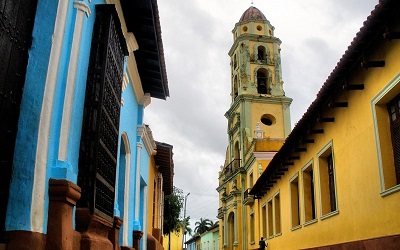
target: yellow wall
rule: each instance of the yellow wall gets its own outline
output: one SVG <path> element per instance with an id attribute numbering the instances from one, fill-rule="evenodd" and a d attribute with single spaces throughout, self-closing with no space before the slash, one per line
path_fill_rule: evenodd
<path id="1" fill-rule="evenodd" d="M 312 144 L 307 144 L 307 152 L 300 154 L 300 160 L 294 161 L 295 165 L 290 167 L 283 177 L 261 198 L 260 207 L 265 203 L 275 194 L 279 191 L 282 234 L 269 238 L 269 249 L 295 249 L 334 244 L 391 235 L 400 234 L 399 210 L 400 206 L 400 191 L 381 195 L 386 189 L 382 187 L 377 145 L 388 146 L 382 152 L 383 165 L 393 165 L 390 136 L 382 127 L 388 122 L 388 118 L 377 120 L 376 124 L 382 124 L 380 128 L 375 128 L 372 100 L 390 84 L 395 85 L 383 99 L 383 104 L 377 108 L 387 112 L 384 104 L 400 92 L 400 85 L 397 80 L 393 84 L 393 79 L 400 78 L 400 43 L 384 41 L 377 50 L 366 56 L 372 59 L 385 59 L 385 67 L 381 68 L 359 69 L 355 70 L 353 75 L 347 79 L 351 83 L 364 83 L 365 89 L 361 91 L 343 91 L 337 100 L 348 101 L 348 108 L 327 109 L 323 116 L 336 118 L 333 123 L 314 124 L 314 128 L 318 126 L 324 129 L 324 133 L 312 136 L 316 141 Z M 325 218 L 321 215 L 321 199 L 320 195 L 318 154 L 330 143 L 332 144 L 336 182 L 337 212 Z M 301 169 L 309 163 L 314 166 L 315 189 L 316 220 L 309 224 L 305 222 L 302 182 L 302 174 Z M 289 179 L 299 174 L 300 189 L 299 187 L 301 227 L 291 230 L 291 208 Z M 374 131 L 379 131 L 381 141 L 379 142 Z"/>
<path id="2" fill-rule="evenodd" d="M 155 198 L 154 195 L 154 184 L 155 180 L 157 183 L 157 177 L 156 175 L 157 171 L 155 163 L 154 156 L 151 156 L 149 162 L 149 175 L 148 196 L 148 233 L 152 235 L 153 225 L 157 228 L 159 228 L 159 226 L 157 222 L 153 220 L 153 210 L 155 213 L 157 212 L 157 208 L 156 206 L 155 212 L 153 208 L 153 202 Z M 159 204 L 161 203 L 156 203 Z"/>
<path id="3" fill-rule="evenodd" d="M 251 106 L 252 113 L 251 119 L 251 123 L 252 127 L 251 131 L 254 131 L 256 129 L 255 126 L 261 119 L 262 115 L 267 114 L 273 115 L 276 119 L 276 123 L 270 126 L 265 125 L 260 123 L 262 129 L 266 137 L 279 138 L 284 138 L 285 136 L 284 130 L 285 128 L 283 113 L 283 108 L 282 104 L 252 103 Z"/>
<path id="4" fill-rule="evenodd" d="M 183 237 L 182 233 L 178 233 L 172 232 L 170 235 L 171 240 L 170 249 L 169 246 L 169 236 L 167 235 L 166 234 L 163 238 L 163 246 L 165 250 L 182 250 L 182 241 Z"/>

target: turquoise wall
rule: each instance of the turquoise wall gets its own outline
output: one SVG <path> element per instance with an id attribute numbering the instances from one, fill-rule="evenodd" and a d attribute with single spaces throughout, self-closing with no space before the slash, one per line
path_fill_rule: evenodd
<path id="1" fill-rule="evenodd" d="M 6 227 L 6 231 L 17 230 L 31 231 L 32 204 L 35 167 L 38 144 L 39 125 L 51 53 L 51 49 L 59 1 L 39 0 L 33 31 L 33 42 L 29 54 L 26 79 L 21 105 L 21 110 L 15 149 L 13 174 L 10 189 L 11 198 L 8 204 Z M 50 120 L 50 128 L 48 136 L 48 147 L 45 190 L 42 233 L 46 233 L 47 229 L 48 197 L 48 182 L 50 178 L 65 179 L 77 184 L 79 149 L 81 134 L 87 75 L 93 27 L 96 15 L 95 4 L 104 4 L 103 0 L 82 1 L 89 6 L 91 12 L 89 16 L 85 15 L 76 74 L 75 88 L 73 94 L 72 113 L 67 150 L 67 159 L 62 161 L 58 158 L 62 119 L 66 89 L 66 85 L 77 11 L 72 0 L 68 0 L 68 7 L 65 24 L 65 32 L 61 46 L 60 63 L 58 68 L 49 68 L 57 73 L 57 79 L 54 92 L 54 100 Z M 140 153 L 141 179 L 139 204 L 135 204 L 136 186 L 137 158 L 138 156 L 137 143 L 144 143 L 137 135 L 137 126 L 143 124 L 143 106 L 139 105 L 130 82 L 122 95 L 125 104 L 121 107 L 119 151 L 117 173 L 115 215 L 123 217 L 124 202 L 129 202 L 129 220 L 124 220 L 124 223 L 129 223 L 129 245 L 132 246 L 132 230 L 143 228 L 143 214 L 147 207 L 143 199 L 144 195 L 143 188 L 148 183 L 148 174 L 149 156 L 143 144 Z M 125 175 L 126 171 L 124 148 L 121 152 L 121 133 L 127 133 L 131 155 L 130 162 L 130 191 L 128 200 L 124 200 Z M 139 220 L 134 221 L 135 209 L 139 210 Z"/>
<path id="2" fill-rule="evenodd" d="M 39 0 L 34 24 L 32 46 L 30 50 L 24 89 L 21 104 L 20 115 L 14 155 L 12 179 L 10 187 L 10 195 L 14 198 L 9 200 L 6 218 L 6 230 L 30 230 L 30 212 L 32 196 L 33 180 L 36 153 L 38 134 L 39 122 L 49 59 L 52 40 L 52 36 L 54 29 L 55 16 L 57 9 L 58 1 L 51 1 Z"/>

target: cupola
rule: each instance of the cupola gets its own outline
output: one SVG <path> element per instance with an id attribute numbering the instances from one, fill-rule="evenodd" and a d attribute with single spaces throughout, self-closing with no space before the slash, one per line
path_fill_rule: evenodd
<path id="1" fill-rule="evenodd" d="M 239 22 L 243 22 L 249 19 L 263 20 L 267 20 L 264 14 L 257 8 L 253 6 L 251 6 L 243 13 L 239 21 Z"/>

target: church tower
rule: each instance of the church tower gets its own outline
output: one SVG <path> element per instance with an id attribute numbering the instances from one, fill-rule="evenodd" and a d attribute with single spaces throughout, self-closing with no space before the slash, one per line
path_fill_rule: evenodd
<path id="1" fill-rule="evenodd" d="M 261 174 L 267 167 L 271 159 L 279 149 L 290 132 L 290 106 L 292 99 L 285 96 L 283 85 L 280 49 L 281 41 L 274 34 L 274 28 L 258 8 L 251 6 L 245 11 L 232 31 L 234 41 L 229 53 L 231 60 L 231 105 L 225 115 L 228 120 L 227 134 L 229 138 L 225 162 L 219 174 L 219 186 L 216 190 L 219 192 L 220 204 L 217 216 L 220 220 L 221 244 L 222 249 L 248 249 L 258 247 L 258 241 L 262 234 L 262 225 L 260 225 L 258 203 L 253 197 L 248 196 L 248 192 Z"/>

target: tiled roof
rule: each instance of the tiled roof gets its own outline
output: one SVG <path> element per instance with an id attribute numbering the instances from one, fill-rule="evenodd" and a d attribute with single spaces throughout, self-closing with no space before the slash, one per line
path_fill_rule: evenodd
<path id="1" fill-rule="evenodd" d="M 239 21 L 239 22 L 243 22 L 249 19 L 267 20 L 265 16 L 258 8 L 251 6 L 243 13 Z"/>

